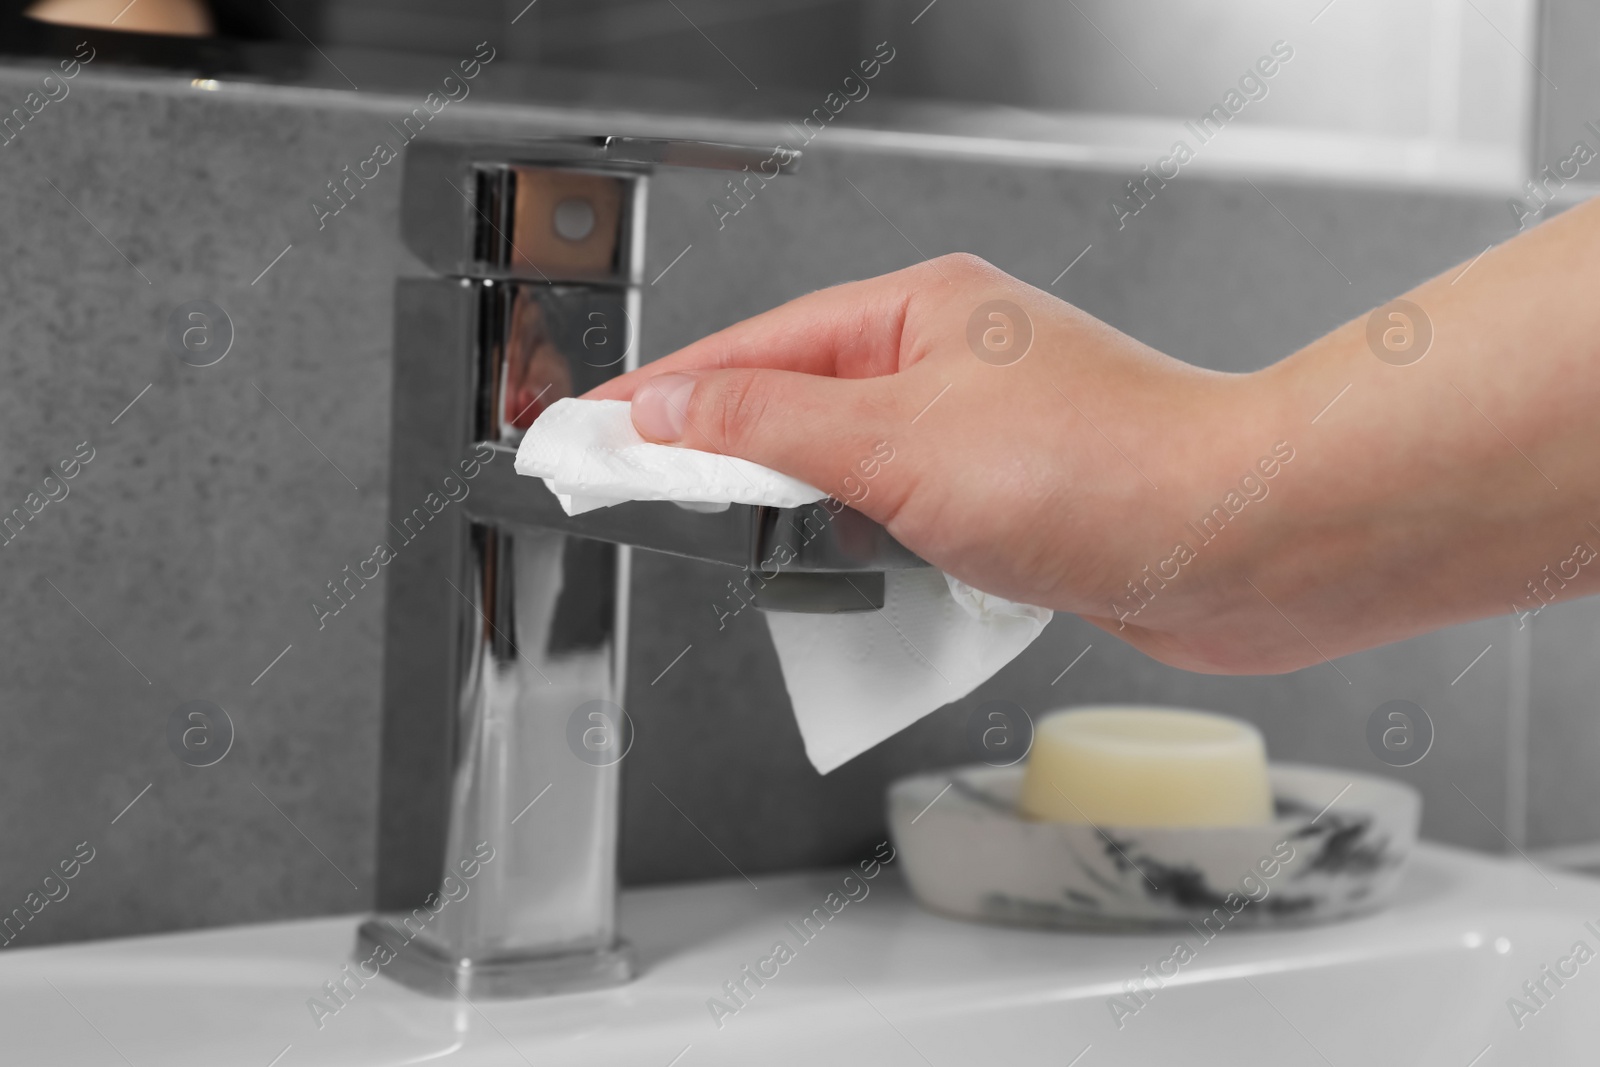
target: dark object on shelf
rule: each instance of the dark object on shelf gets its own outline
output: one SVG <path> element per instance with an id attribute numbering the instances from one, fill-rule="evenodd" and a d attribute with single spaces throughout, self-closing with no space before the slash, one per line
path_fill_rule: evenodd
<path id="1" fill-rule="evenodd" d="M 279 0 L 283 14 L 236 0 L 210 0 L 218 35 L 209 39 L 124 32 L 42 22 L 23 13 L 33 0 L 0 0 L 0 56 L 50 61 L 71 56 L 83 41 L 93 48 L 97 64 L 184 72 L 200 78 L 227 76 L 274 81 L 294 81 L 302 75 L 313 53 L 296 27 L 315 35 L 320 12 L 315 0 Z"/>

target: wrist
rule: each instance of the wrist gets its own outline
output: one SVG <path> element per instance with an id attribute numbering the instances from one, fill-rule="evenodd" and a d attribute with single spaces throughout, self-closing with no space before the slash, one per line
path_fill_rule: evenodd
<path id="1" fill-rule="evenodd" d="M 1177 439 L 1162 472 L 1159 532 L 1144 553 L 1154 557 L 1116 591 L 1109 628 L 1137 643 L 1166 662 L 1200 671 L 1229 672 L 1282 669 L 1283 660 L 1261 641 L 1263 614 L 1275 616 L 1265 575 L 1280 573 L 1283 550 L 1294 542 L 1289 513 L 1281 507 L 1284 490 L 1304 467 L 1304 441 L 1283 415 L 1289 407 L 1287 378 L 1270 370 L 1250 374 L 1214 376 L 1199 393 L 1190 413 L 1189 428 Z"/>

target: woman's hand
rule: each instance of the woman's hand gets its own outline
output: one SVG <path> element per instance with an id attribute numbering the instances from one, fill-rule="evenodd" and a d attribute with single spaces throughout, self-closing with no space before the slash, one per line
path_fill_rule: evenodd
<path id="1" fill-rule="evenodd" d="M 645 437 L 742 457 L 801 478 L 851 503 L 931 563 L 986 592 L 1082 615 L 1163 661 L 1190 669 L 1229 672 L 1285 671 L 1453 623 L 1505 612 L 1525 622 L 1549 604 L 1600 591 L 1600 302 L 1600 197 L 1474 258 L 1259 372 L 1229 376 L 1184 365 L 970 256 L 950 256 L 892 274 L 815 293 L 720 332 L 595 391 L 595 397 L 632 398 L 634 424 Z"/>
<path id="2" fill-rule="evenodd" d="M 647 438 L 741 457 L 807 481 L 867 514 L 930 563 L 987 592 L 1089 617 L 1162 658 L 1202 668 L 1214 665 L 1151 628 L 1160 622 L 1180 629 L 1231 553 L 1214 547 L 1185 564 L 1168 563 L 1171 582 L 1148 574 L 1173 556 L 1174 537 L 1229 487 L 1202 475 L 1223 471 L 1235 482 L 1272 448 L 1272 440 L 1233 442 L 1245 425 L 1246 379 L 1198 369 L 1168 358 L 1050 295 L 1019 282 L 974 257 L 955 254 L 889 275 L 814 293 L 704 339 L 590 393 L 593 399 L 632 399 L 635 427 Z"/>

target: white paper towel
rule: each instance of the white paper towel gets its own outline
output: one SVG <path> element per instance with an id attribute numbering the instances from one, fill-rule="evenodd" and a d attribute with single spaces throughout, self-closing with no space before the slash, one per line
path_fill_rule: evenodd
<path id="1" fill-rule="evenodd" d="M 938 708 L 966 695 L 1023 651 L 1046 626 L 1053 612 L 982 593 L 930 567 L 887 572 L 882 611 L 829 615 L 765 612 L 808 757 L 821 774 L 832 770 Z M 525 435 L 514 463 L 518 474 L 541 477 L 569 515 L 630 500 L 672 500 L 680 503 L 796 507 L 822 499 L 826 494 L 798 480 L 741 459 L 647 442 L 634 431 L 627 401 L 587 401 L 568 398 L 551 406 Z"/>
<path id="2" fill-rule="evenodd" d="M 828 494 L 794 478 L 736 457 L 646 442 L 633 427 L 629 402 L 562 398 L 539 416 L 523 437 L 514 463 L 518 474 L 541 477 L 569 516 L 631 500 L 667 500 L 688 504 L 742 504 L 797 507 L 823 499 Z"/>
<path id="3" fill-rule="evenodd" d="M 1035 639 L 1052 616 L 1050 611 L 985 595 L 931 567 L 886 572 L 884 609 L 876 612 L 833 615 L 765 612 L 809 759 L 821 774 L 832 770 L 938 708 L 964 696 L 1016 657 Z"/>

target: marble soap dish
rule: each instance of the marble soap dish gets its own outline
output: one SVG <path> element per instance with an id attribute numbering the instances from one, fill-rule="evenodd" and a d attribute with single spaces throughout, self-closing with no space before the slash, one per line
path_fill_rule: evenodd
<path id="1" fill-rule="evenodd" d="M 1394 890 L 1416 840 L 1421 800 L 1412 787 L 1386 779 L 1297 764 L 1273 764 L 1268 768 L 1276 816 L 1266 823 L 1217 827 L 1103 827 L 1026 819 L 1015 811 L 1024 768 L 977 765 L 900 779 L 888 791 L 890 829 L 915 896 L 929 909 L 963 919 L 1069 929 L 1144 929 L 1193 924 L 1258 927 L 1323 922 L 1381 909 Z"/>

